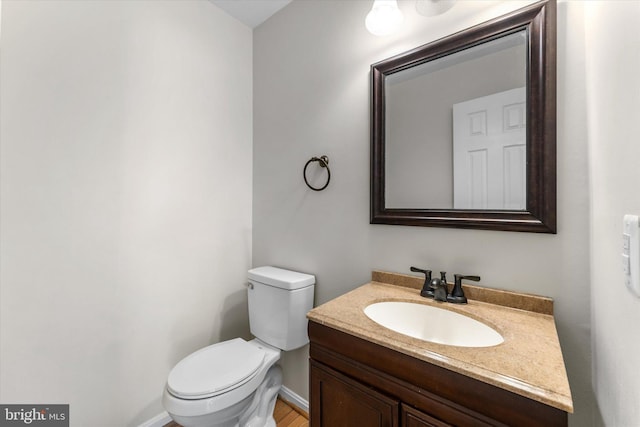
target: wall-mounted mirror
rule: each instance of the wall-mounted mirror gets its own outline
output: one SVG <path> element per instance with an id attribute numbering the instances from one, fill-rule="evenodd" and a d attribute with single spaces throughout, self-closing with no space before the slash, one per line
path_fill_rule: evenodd
<path id="1" fill-rule="evenodd" d="M 371 223 L 468 228 L 555 233 L 556 229 L 555 39 L 556 9 L 555 0 L 547 0 L 372 65 Z"/>

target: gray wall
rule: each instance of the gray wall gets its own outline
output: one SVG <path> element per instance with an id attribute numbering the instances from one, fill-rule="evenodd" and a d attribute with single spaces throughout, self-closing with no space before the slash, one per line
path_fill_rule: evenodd
<path id="1" fill-rule="evenodd" d="M 69 403 L 72 426 L 135 426 L 163 411 L 160 401 L 169 370 L 184 356 L 215 341 L 248 334 L 245 282 L 251 262 L 252 31 L 207 1 L 2 1 L 0 139 L 0 403 Z"/>
<path id="2" fill-rule="evenodd" d="M 577 412 L 571 419 L 573 426 L 592 426 L 594 402 L 591 390 L 589 264 L 589 202 L 588 195 L 583 33 L 574 29 L 583 27 L 582 6 L 562 2 L 558 9 L 558 235 L 550 235 L 378 225 L 369 225 L 369 66 L 373 63 L 522 6 L 524 2 L 458 2 L 448 13 L 430 19 L 416 15 L 412 2 L 399 2 L 405 14 L 405 25 L 397 35 L 379 38 L 368 33 L 362 23 L 372 3 L 365 1 L 295 1 L 254 31 L 254 134 L 253 265 L 272 264 L 317 275 L 316 305 L 327 301 L 368 281 L 373 268 L 407 273 L 412 265 L 451 272 L 482 275 L 482 285 L 550 296 L 555 299 L 556 318 Z M 327 190 L 318 193 L 307 189 L 302 179 L 302 168 L 309 157 L 328 154 L 333 178 Z M 286 386 L 307 397 L 307 348 L 283 355 Z"/>

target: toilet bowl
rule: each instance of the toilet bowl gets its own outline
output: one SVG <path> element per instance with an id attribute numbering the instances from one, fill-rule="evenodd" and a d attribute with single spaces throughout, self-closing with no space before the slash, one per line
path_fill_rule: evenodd
<path id="1" fill-rule="evenodd" d="M 188 356 L 176 365 L 169 375 L 163 397 L 163 405 L 174 420 L 185 427 L 234 427 L 239 425 L 241 414 L 260 416 L 260 420 L 254 420 L 254 426 L 268 426 L 265 414 L 272 414 L 273 408 L 268 408 L 272 399 L 275 404 L 275 397 L 281 385 L 282 377 L 280 367 L 274 365 L 280 359 L 280 350 L 272 348 L 256 339 L 249 342 L 239 338 L 205 347 Z M 252 413 L 264 407 L 264 414 Z M 275 391 L 270 395 L 266 392 L 275 387 Z M 245 416 L 247 422 L 252 417 Z"/>
<path id="2" fill-rule="evenodd" d="M 194 352 L 183 359 L 170 371 L 162 398 L 164 408 L 175 421 L 185 427 L 275 427 L 273 412 L 277 395 L 282 383 L 282 370 L 277 364 L 282 350 L 292 350 L 308 343 L 306 332 L 306 314 L 313 306 L 314 276 L 271 267 L 261 267 L 249 271 L 249 312 L 251 331 L 256 338 L 250 341 L 238 338 L 211 345 Z"/>

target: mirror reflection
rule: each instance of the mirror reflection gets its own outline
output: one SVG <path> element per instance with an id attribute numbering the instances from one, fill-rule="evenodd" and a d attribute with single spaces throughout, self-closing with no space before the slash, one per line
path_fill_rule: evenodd
<path id="1" fill-rule="evenodd" d="M 385 102 L 385 208 L 503 210 L 526 210 L 526 159 L 527 32 L 522 30 L 389 75 L 384 78 Z"/>

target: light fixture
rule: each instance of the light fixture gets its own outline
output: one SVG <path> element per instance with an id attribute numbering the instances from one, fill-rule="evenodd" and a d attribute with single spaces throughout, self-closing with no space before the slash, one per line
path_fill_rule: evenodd
<path id="1" fill-rule="evenodd" d="M 451 8 L 457 0 L 416 0 L 416 11 L 420 14 L 424 16 L 433 16 L 441 14 L 445 12 Z"/>
<path id="2" fill-rule="evenodd" d="M 396 0 L 375 0 L 371 10 L 366 16 L 365 25 L 368 31 L 375 35 L 380 36 L 388 35 L 394 32 L 403 22 L 403 15 L 398 6 Z"/>

